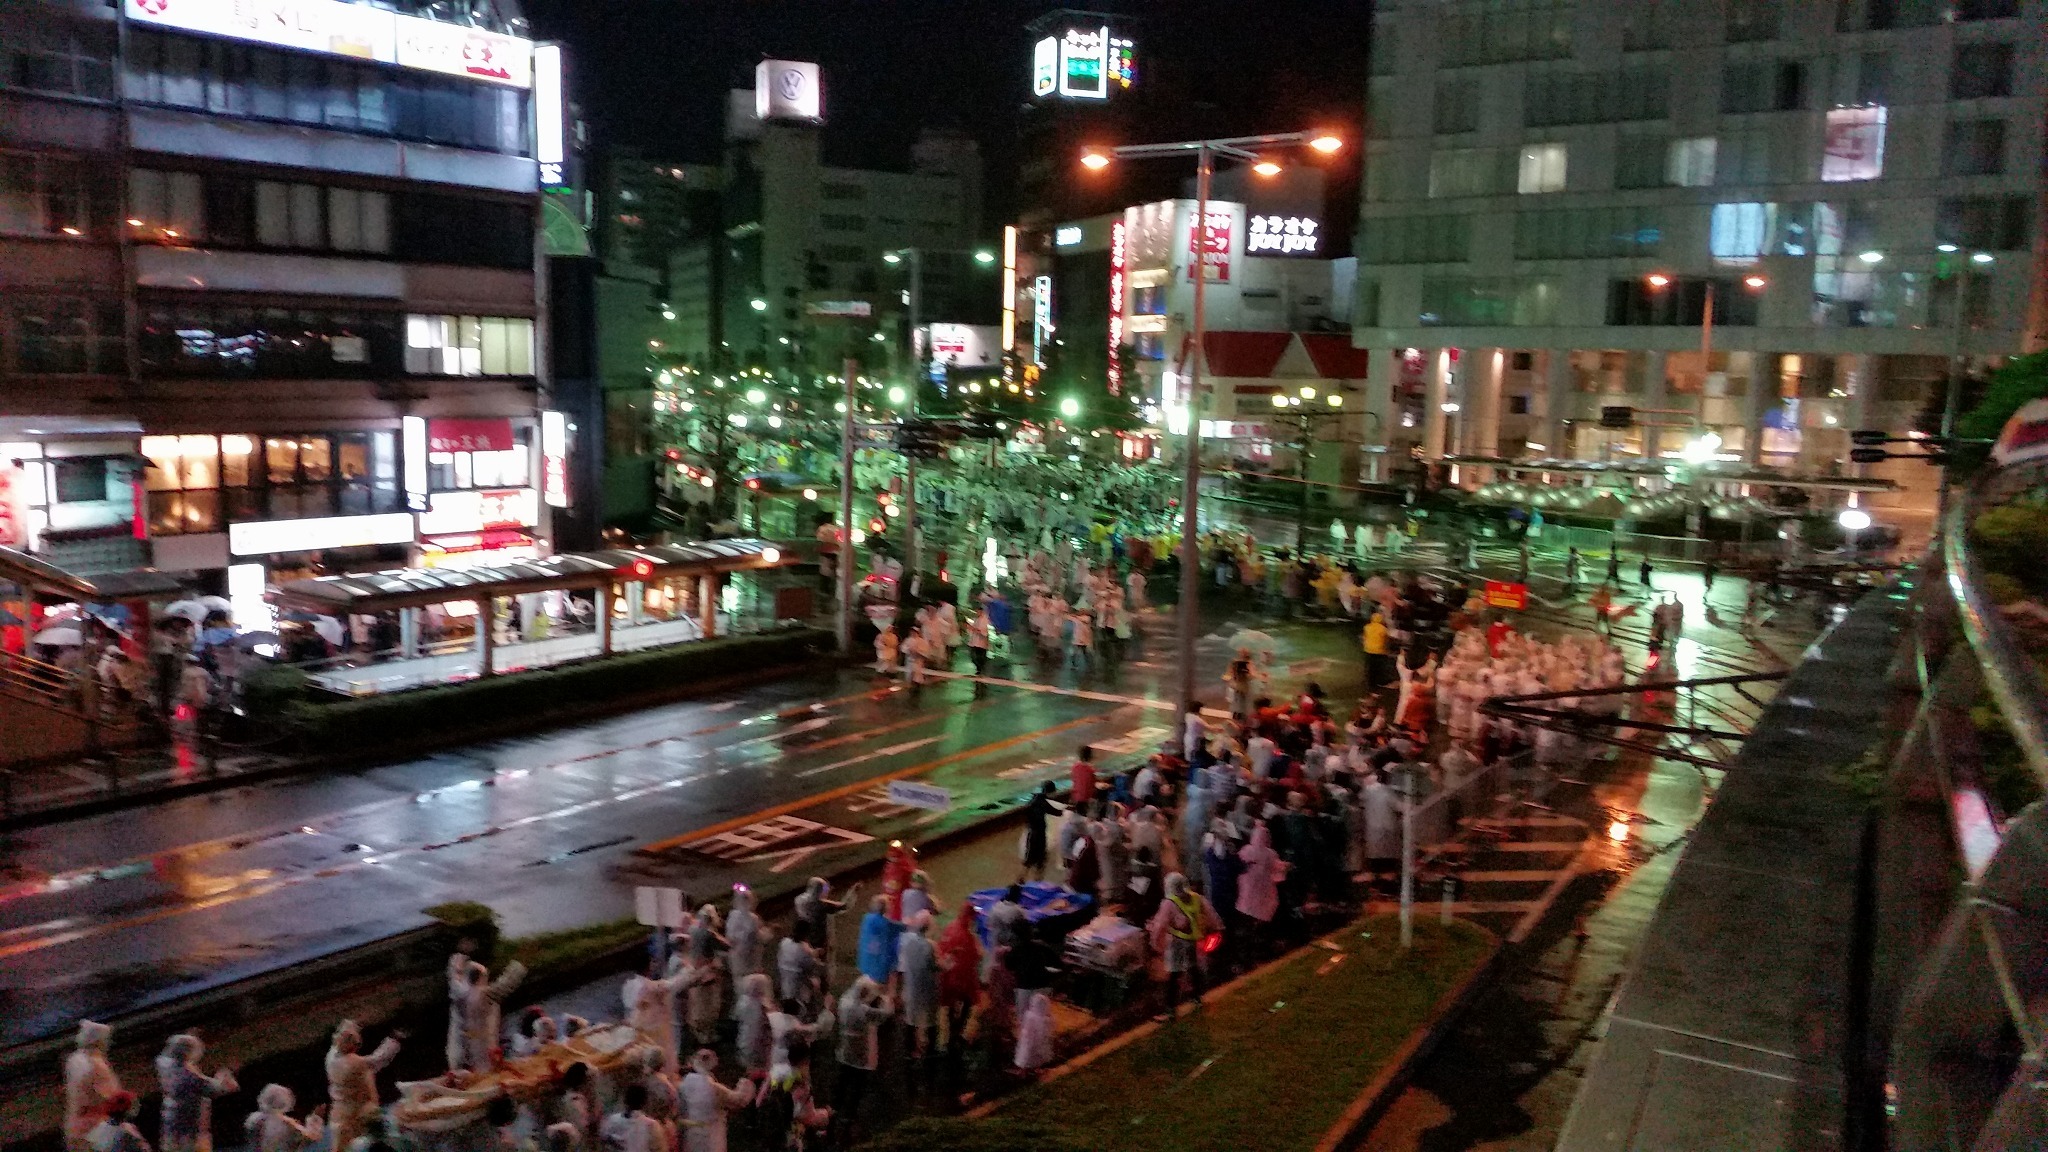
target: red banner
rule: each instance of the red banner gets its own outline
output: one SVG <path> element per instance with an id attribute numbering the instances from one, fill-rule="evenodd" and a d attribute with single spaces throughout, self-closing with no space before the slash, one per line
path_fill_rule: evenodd
<path id="1" fill-rule="evenodd" d="M 428 450 L 432 452 L 507 451 L 516 447 L 510 420 L 506 418 L 465 418 L 461 419 L 429 419 L 428 424 Z"/>

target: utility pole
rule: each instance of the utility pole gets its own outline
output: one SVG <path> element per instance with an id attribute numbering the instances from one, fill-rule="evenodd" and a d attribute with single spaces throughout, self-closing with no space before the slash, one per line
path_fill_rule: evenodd
<path id="1" fill-rule="evenodd" d="M 912 370 L 909 386 L 907 422 L 916 421 L 922 378 L 925 374 L 926 354 L 920 344 L 922 269 L 922 249 L 909 249 L 910 268 L 909 312 Z M 906 455 L 906 473 L 904 514 L 905 536 L 905 586 L 899 589 L 898 603 L 919 581 L 920 550 L 918 540 L 917 485 L 918 457 L 914 453 Z"/>
<path id="2" fill-rule="evenodd" d="M 1182 503 L 1183 513 L 1179 599 L 1179 706 L 1195 700 L 1197 635 L 1199 631 L 1199 600 L 1202 572 L 1198 509 L 1201 447 L 1199 413 L 1205 320 L 1205 293 L 1207 258 L 1206 215 L 1213 171 L 1213 154 L 1208 140 L 1197 144 L 1197 191 L 1190 266 L 1194 279 L 1192 303 L 1192 349 L 1185 378 L 1187 389 L 1185 451 Z"/>
<path id="3" fill-rule="evenodd" d="M 854 627 L 853 604 L 854 543 L 853 539 L 854 479 L 857 363 L 851 356 L 843 360 L 844 407 L 839 484 L 839 510 L 837 572 L 837 627 L 840 653 L 844 656 L 852 654 Z"/>

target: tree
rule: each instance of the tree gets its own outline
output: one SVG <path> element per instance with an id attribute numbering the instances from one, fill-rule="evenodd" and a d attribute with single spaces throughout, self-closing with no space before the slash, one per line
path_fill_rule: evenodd
<path id="1" fill-rule="evenodd" d="M 1961 440 L 1995 440 L 2011 417 L 2028 402 L 2048 396 L 2048 352 L 2035 352 L 2012 357 L 1989 377 L 1977 402 L 1962 412 L 1956 423 L 1955 434 Z M 1989 456 L 1988 444 L 1970 444 L 1958 448 L 1955 454 L 1958 467 L 1967 473 L 1983 466 Z"/>

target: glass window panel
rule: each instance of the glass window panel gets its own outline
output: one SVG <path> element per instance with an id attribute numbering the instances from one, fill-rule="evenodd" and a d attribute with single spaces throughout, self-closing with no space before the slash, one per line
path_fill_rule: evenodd
<path id="1" fill-rule="evenodd" d="M 298 442 L 292 439 L 270 438 L 265 441 L 268 480 L 272 487 L 297 484 L 298 479 Z"/>
<path id="2" fill-rule="evenodd" d="M 507 360 L 511 375 L 528 376 L 534 375 L 534 323 L 531 319 L 517 318 L 512 321 L 510 355 Z"/>
<path id="3" fill-rule="evenodd" d="M 320 58 L 297 54 L 288 54 L 285 61 L 287 97 L 286 118 L 303 123 L 317 124 L 322 121 L 325 103 L 325 89 Z"/>
<path id="4" fill-rule="evenodd" d="M 503 486 L 501 459 L 505 453 L 498 451 L 482 451 L 469 454 L 471 458 L 472 478 L 475 485 L 480 488 L 493 488 Z"/>
<path id="5" fill-rule="evenodd" d="M 481 370 L 486 376 L 500 376 L 509 374 L 509 333 L 510 321 L 504 318 L 487 317 L 483 319 L 483 340 Z"/>
<path id="6" fill-rule="evenodd" d="M 221 483 L 228 487 L 245 487 L 251 483 L 251 467 L 254 450 L 254 442 L 251 437 L 240 435 L 228 435 L 220 438 L 221 456 Z"/>
<path id="7" fill-rule="evenodd" d="M 473 487 L 473 454 L 468 452 L 454 453 L 454 486 L 459 489 L 467 489 Z"/>
<path id="8" fill-rule="evenodd" d="M 205 235 L 202 180 L 199 174 L 190 172 L 172 172 L 165 175 L 166 211 L 166 222 L 169 229 L 182 237 L 190 239 L 202 239 Z"/>
<path id="9" fill-rule="evenodd" d="M 215 437 L 208 435 L 186 435 L 179 439 L 179 450 L 183 465 L 183 486 L 186 490 L 217 488 L 220 479 L 217 456 L 218 443 Z"/>
<path id="10" fill-rule="evenodd" d="M 181 446 L 178 438 L 173 436 L 143 436 L 140 441 L 140 452 L 145 458 L 145 488 L 153 492 L 178 490 L 181 480 Z"/>
<path id="11" fill-rule="evenodd" d="M 501 482 L 508 487 L 524 487 L 530 483 L 530 448 L 522 446 L 500 453 Z"/>
<path id="12" fill-rule="evenodd" d="M 381 192 L 363 192 L 359 194 L 361 238 L 361 251 L 387 253 L 391 252 L 390 207 L 388 194 Z"/>
<path id="13" fill-rule="evenodd" d="M 317 185 L 293 184 L 289 187 L 292 247 L 305 249 L 323 249 L 327 246 L 322 217 L 321 190 Z"/>
<path id="14" fill-rule="evenodd" d="M 186 37 L 167 37 L 162 40 L 163 50 L 163 64 L 160 97 L 165 104 L 199 109 L 205 105 L 205 87 L 201 77 L 203 42 Z"/>
<path id="15" fill-rule="evenodd" d="M 361 224 L 361 193 L 351 189 L 331 188 L 327 190 L 330 236 L 331 245 L 336 251 L 363 251 L 364 245 Z"/>
<path id="16" fill-rule="evenodd" d="M 275 119 L 286 118 L 288 111 L 284 58 L 281 53 L 260 50 L 252 53 L 253 59 L 249 86 L 252 112 L 256 116 Z"/>
<path id="17" fill-rule="evenodd" d="M 302 437 L 298 444 L 303 479 L 308 483 L 325 483 L 332 474 L 332 446 L 327 437 Z"/>
<path id="18" fill-rule="evenodd" d="M 257 244 L 267 247 L 286 247 L 291 244 L 290 195 L 287 185 L 273 182 L 258 182 L 255 187 L 256 229 Z"/>
<path id="19" fill-rule="evenodd" d="M 163 218 L 165 198 L 164 173 L 147 169 L 132 169 L 129 174 L 129 219 L 138 222 L 130 227 L 147 227 Z M 15 199 L 6 168 L 0 166 L 0 231 L 11 231 L 9 205 Z"/>

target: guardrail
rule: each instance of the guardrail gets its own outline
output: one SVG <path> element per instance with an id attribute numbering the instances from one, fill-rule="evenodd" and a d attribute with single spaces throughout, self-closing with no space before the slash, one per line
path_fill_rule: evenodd
<path id="1" fill-rule="evenodd" d="M 1920 688 L 1920 702 L 1892 763 L 1879 819 L 1873 873 L 1875 922 L 1871 1017 L 1878 1052 L 1889 1033 L 1886 1111 L 1891 1149 L 1908 1152 L 1969 1148 L 1984 1152 L 2041 1148 L 2048 1128 L 2048 1032 L 2038 1007 L 2048 1001 L 2048 799 L 2048 702 L 2039 672 L 1986 592 L 1985 572 L 1969 541 L 1970 525 L 1991 494 L 1982 481 L 1958 498 L 1947 513 L 1941 552 L 1929 559 L 1918 587 L 1914 633 L 1902 657 L 1904 680 Z M 1986 763 L 1986 733 L 2002 726 L 2032 776 L 2036 797 L 2016 811 L 2003 811 Z"/>

